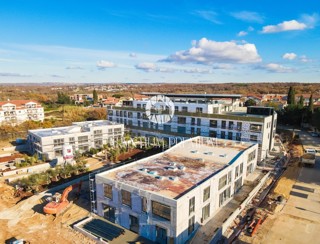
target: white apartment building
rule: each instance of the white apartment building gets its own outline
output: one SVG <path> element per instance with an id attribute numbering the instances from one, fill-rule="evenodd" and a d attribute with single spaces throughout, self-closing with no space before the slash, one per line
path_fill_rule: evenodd
<path id="1" fill-rule="evenodd" d="M 28 130 L 28 141 L 30 148 L 31 154 L 37 153 L 40 159 L 44 154 L 48 160 L 54 159 L 62 156 L 63 148 L 64 145 L 73 145 L 73 151 L 85 152 L 92 148 L 101 148 L 104 144 L 113 143 L 118 140 L 121 140 L 124 134 L 124 125 L 104 120 L 96 120 L 98 121 L 75 122 L 70 126 L 45 129 Z"/>
<path id="2" fill-rule="evenodd" d="M 174 105 L 174 114 L 170 122 L 162 124 L 151 122 L 146 113 L 146 107 L 148 100 L 142 100 L 124 101 L 122 106 L 116 106 L 108 110 L 108 120 L 123 123 L 126 127 L 130 128 L 133 134 L 139 135 L 170 138 L 174 136 L 189 137 L 198 136 L 215 137 L 225 139 L 248 142 L 253 142 L 259 144 L 259 150 L 258 161 L 266 157 L 269 151 L 273 149 L 276 126 L 277 116 L 273 108 L 261 107 L 251 107 L 247 108 L 239 107 L 239 100 L 242 95 L 214 94 L 161 94 L 170 98 Z M 150 96 L 157 95 L 157 93 L 143 93 Z"/>
<path id="3" fill-rule="evenodd" d="M 44 119 L 44 110 L 40 103 L 30 100 L 7 100 L 9 101 L 0 102 L 0 125 L 1 123 L 12 124 L 19 124 L 28 120 L 43 121 Z"/>
<path id="4" fill-rule="evenodd" d="M 97 214 L 105 218 L 137 233 L 142 236 L 158 243 L 184 243 L 193 235 L 200 225 L 207 223 L 217 212 L 221 207 L 227 204 L 241 187 L 247 176 L 255 170 L 257 162 L 258 145 L 248 142 L 239 142 L 221 139 L 198 136 L 179 143 L 166 151 L 96 175 L 96 192 Z"/>

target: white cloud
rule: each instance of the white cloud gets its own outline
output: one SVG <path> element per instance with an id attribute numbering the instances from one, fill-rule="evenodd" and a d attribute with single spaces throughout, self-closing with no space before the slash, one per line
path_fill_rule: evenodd
<path id="1" fill-rule="evenodd" d="M 292 60 L 293 60 L 298 56 L 294 53 L 285 53 L 282 57 L 283 59 Z"/>
<path id="2" fill-rule="evenodd" d="M 258 13 L 257 12 L 245 11 L 242 11 L 238 12 L 230 13 L 232 14 L 230 15 L 237 19 L 247 22 L 259 23 L 263 23 L 264 21 L 264 17 Z"/>
<path id="3" fill-rule="evenodd" d="M 187 63 L 198 63 L 202 64 L 223 63 L 253 63 L 260 62 L 261 59 L 254 44 L 246 43 L 242 44 L 238 44 L 233 41 L 222 42 L 218 42 L 202 38 L 192 47 L 188 50 L 179 51 L 160 61 L 166 62 Z"/>
<path id="4" fill-rule="evenodd" d="M 314 28 L 319 22 L 319 14 L 315 13 L 311 15 L 305 14 L 301 15 L 301 19 L 300 17 L 301 22 L 306 24 L 308 27 L 309 28 Z"/>
<path id="5" fill-rule="evenodd" d="M 192 68 L 188 69 L 182 69 L 181 71 L 185 73 L 194 73 L 207 74 L 212 73 L 212 71 L 208 69 Z"/>
<path id="6" fill-rule="evenodd" d="M 80 66 L 67 66 L 66 69 L 73 70 L 83 70 L 84 68 Z"/>
<path id="7" fill-rule="evenodd" d="M 272 25 L 264 26 L 262 32 L 262 33 L 266 34 L 270 33 L 274 33 L 287 31 L 302 30 L 303 30 L 309 27 L 304 23 L 300 22 L 299 22 L 296 20 L 292 20 L 288 21 L 283 21 L 283 22 L 276 25 Z"/>
<path id="8" fill-rule="evenodd" d="M 129 53 L 129 57 L 136 58 L 137 56 L 137 54 L 135 53 Z"/>
<path id="9" fill-rule="evenodd" d="M 254 31 L 254 28 L 251 26 L 249 26 L 247 30 L 250 32 Z"/>
<path id="10" fill-rule="evenodd" d="M 245 31 L 241 31 L 236 35 L 240 37 L 245 36 L 249 33 Z"/>
<path id="11" fill-rule="evenodd" d="M 157 71 L 158 68 L 157 67 L 154 63 L 146 62 L 142 63 L 140 63 L 136 65 L 135 64 L 135 68 L 146 72 Z"/>
<path id="12" fill-rule="evenodd" d="M 308 56 L 305 55 L 301 55 L 299 58 L 300 61 L 304 63 L 311 62 L 312 60 L 306 57 Z"/>
<path id="13" fill-rule="evenodd" d="M 1 77 L 31 77 L 31 75 L 27 75 L 16 73 L 2 72 L 0 74 Z"/>
<path id="14" fill-rule="evenodd" d="M 213 11 L 196 11 L 195 14 L 203 18 L 204 19 L 209 21 L 215 24 L 222 24 L 217 18 L 217 13 Z"/>
<path id="15" fill-rule="evenodd" d="M 294 71 L 292 68 L 284 66 L 279 64 L 274 63 L 270 63 L 268 64 L 262 65 L 255 67 L 258 69 L 263 69 L 269 71 L 267 72 L 278 73 L 290 73 Z"/>
<path id="16" fill-rule="evenodd" d="M 104 60 L 99 60 L 101 61 L 98 61 L 96 65 L 98 69 L 103 70 L 107 68 L 112 68 L 117 66 L 112 62 Z"/>

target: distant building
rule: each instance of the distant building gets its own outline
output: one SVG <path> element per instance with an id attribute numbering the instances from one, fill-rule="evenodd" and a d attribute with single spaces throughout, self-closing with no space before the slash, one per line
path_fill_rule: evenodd
<path id="1" fill-rule="evenodd" d="M 259 151 L 258 160 L 266 157 L 269 151 L 273 149 L 277 120 L 277 115 L 273 108 L 265 107 L 249 107 L 247 108 L 239 107 L 239 101 L 242 95 L 230 94 L 162 94 L 170 98 L 174 105 L 174 113 L 170 121 L 166 123 L 156 123 L 150 120 L 146 113 L 146 106 L 149 100 L 148 99 L 123 101 L 121 106 L 115 106 L 108 110 L 108 120 L 123 124 L 131 130 L 134 135 L 141 135 L 151 137 L 162 137 L 166 138 L 175 137 L 191 137 L 199 135 L 209 137 L 214 137 L 238 141 L 253 142 L 259 144 Z M 143 93 L 151 97 L 157 93 Z"/>
<path id="2" fill-rule="evenodd" d="M 206 224 L 220 209 L 230 201 L 235 193 L 239 191 L 248 175 L 255 170 L 257 162 L 258 145 L 247 142 L 239 142 L 221 139 L 198 136 L 179 143 L 166 151 L 96 175 L 96 192 L 97 214 L 134 232 L 157 243 L 186 243 L 201 224 Z"/>
<path id="3" fill-rule="evenodd" d="M 40 159 L 44 154 L 47 159 L 54 159 L 62 156 L 63 148 L 64 145 L 73 145 L 73 151 L 85 152 L 92 148 L 101 148 L 104 144 L 113 143 L 118 140 L 121 140 L 124 134 L 124 125 L 104 120 L 96 120 L 98 121 L 75 122 L 70 126 L 45 129 L 28 130 L 28 143 L 32 154 L 37 153 Z"/>
<path id="4" fill-rule="evenodd" d="M 40 103 L 30 100 L 7 100 L 9 101 L 0 102 L 0 124 L 6 123 L 7 124 L 19 124 L 29 120 L 39 121 L 43 121 L 44 119 L 44 110 Z"/>

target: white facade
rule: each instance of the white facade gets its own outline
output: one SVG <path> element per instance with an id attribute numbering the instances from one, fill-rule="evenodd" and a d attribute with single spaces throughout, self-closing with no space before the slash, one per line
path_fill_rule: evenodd
<path id="1" fill-rule="evenodd" d="M 44 110 L 42 106 L 38 103 L 33 101 L 27 100 L 11 100 L 13 101 L 1 102 L 0 103 L 0 123 L 19 124 L 24 122 L 28 120 L 41 121 L 45 120 L 44 119 Z"/>
<path id="2" fill-rule="evenodd" d="M 257 107 L 257 109 L 270 110 L 268 115 L 242 112 L 238 112 L 239 108 L 239 104 L 238 100 L 228 103 L 224 100 L 210 101 L 196 100 L 192 103 L 184 101 L 174 100 L 175 112 L 170 122 L 163 124 L 157 124 L 150 122 L 146 114 L 145 108 L 148 101 L 132 101 L 128 104 L 124 103 L 124 106 L 118 107 L 114 107 L 108 111 L 108 120 L 120 123 L 124 123 L 124 125 L 131 129 L 133 133 L 138 135 L 155 136 L 161 135 L 165 137 L 176 136 L 181 136 L 188 137 L 198 135 L 233 140 L 249 142 L 254 142 L 259 144 L 259 160 L 266 157 L 268 152 L 273 149 L 275 132 L 276 128 L 277 114 L 270 108 Z"/>
<path id="3" fill-rule="evenodd" d="M 199 137 L 195 137 L 178 144 L 164 152 L 96 175 L 97 213 L 101 216 L 134 231 L 151 240 L 160 243 L 185 243 L 193 234 L 199 226 L 209 221 L 221 207 L 228 203 L 243 184 L 244 180 L 256 167 L 258 145 L 244 142 L 234 142 L 227 140 Z"/>
<path id="4" fill-rule="evenodd" d="M 54 159 L 63 155 L 63 145 L 72 145 L 74 151 L 84 152 L 87 151 L 91 148 L 101 148 L 104 144 L 111 143 L 122 138 L 124 134 L 124 125 L 102 120 L 98 120 L 96 121 L 78 122 L 74 122 L 72 126 L 45 129 L 29 130 L 28 133 L 28 142 L 30 146 L 31 153 L 37 153 L 40 158 L 43 154 L 49 159 Z"/>

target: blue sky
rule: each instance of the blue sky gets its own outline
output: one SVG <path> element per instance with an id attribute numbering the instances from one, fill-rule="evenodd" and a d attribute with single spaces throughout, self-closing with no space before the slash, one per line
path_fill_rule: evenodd
<path id="1" fill-rule="evenodd" d="M 99 1 L 49 0 L 45 1 L 31 0 L 1 0 L 0 5 L 0 82 L 24 83 L 29 82 L 71 82 L 75 83 L 88 82 L 133 82 L 144 83 L 167 82 L 182 83 L 186 82 L 203 83 L 244 82 L 319 82 L 320 60 L 320 2 L 295 0 L 277 1 L 244 1 L 232 0 L 226 1 L 218 0 L 214 1 L 192 0 L 186 1 L 168 0 L 156 1 Z"/>

